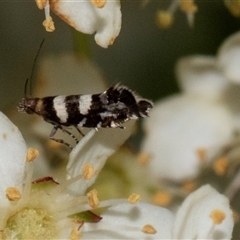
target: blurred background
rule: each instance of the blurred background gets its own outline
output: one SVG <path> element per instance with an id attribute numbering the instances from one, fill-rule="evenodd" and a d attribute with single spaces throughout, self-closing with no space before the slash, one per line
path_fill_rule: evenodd
<path id="1" fill-rule="evenodd" d="M 156 26 L 156 10 L 161 9 L 166 9 L 171 1 L 157 1 L 150 1 L 143 9 L 141 1 L 121 1 L 122 17 L 122 26 L 121 31 L 114 44 L 106 50 L 96 45 L 93 34 L 87 36 L 89 44 L 91 58 L 100 69 L 109 85 L 116 82 L 122 82 L 138 92 L 143 96 L 155 100 L 164 97 L 179 90 L 175 80 L 174 71 L 175 64 L 178 58 L 192 54 L 215 54 L 222 41 L 228 36 L 238 30 L 240 25 L 240 19 L 232 16 L 222 1 L 195 1 L 198 7 L 198 11 L 195 16 L 195 27 L 189 27 L 186 16 L 183 12 L 177 11 L 174 16 L 175 20 L 171 28 L 163 30 Z M 0 1 L 0 80 L 0 109 L 4 111 L 11 106 L 16 105 L 23 96 L 23 90 L 25 81 L 30 75 L 35 55 L 42 39 L 45 38 L 44 46 L 41 51 L 40 58 L 53 54 L 69 52 L 74 52 L 76 33 L 72 28 L 52 13 L 56 29 L 53 33 L 47 33 L 42 25 L 44 18 L 44 12 L 38 9 L 34 1 Z M 58 89 L 64 87 L 57 85 L 55 94 L 58 95 Z M 71 79 L 66 79 L 67 85 Z"/>

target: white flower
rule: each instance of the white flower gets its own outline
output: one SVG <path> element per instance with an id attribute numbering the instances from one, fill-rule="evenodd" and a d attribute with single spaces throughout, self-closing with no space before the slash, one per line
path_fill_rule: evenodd
<path id="1" fill-rule="evenodd" d="M 234 124 L 233 117 L 230 110 L 223 101 L 223 94 L 228 84 L 216 65 L 216 59 L 209 57 L 198 56 L 196 57 L 190 57 L 181 59 L 177 66 L 177 71 L 179 79 L 183 92 L 156 103 L 149 119 L 146 119 L 144 126 L 146 133 L 146 137 L 143 143 L 142 151 L 150 155 L 149 167 L 156 177 L 179 181 L 196 176 L 199 172 L 202 161 L 209 162 L 211 158 L 215 156 L 221 148 L 229 142 L 234 128 Z"/>
<path id="2" fill-rule="evenodd" d="M 17 128 L 0 112 L 0 129 L 1 137 L 0 142 L 2 146 L 0 168 L 2 179 L 0 185 L 0 204 L 1 214 L 0 221 L 2 238 L 7 239 L 69 239 L 71 234 L 71 239 L 76 239 L 72 235 L 80 235 L 78 229 L 86 218 L 89 218 L 90 222 L 98 222 L 101 218 L 89 212 L 85 213 L 86 217 L 79 214 L 91 208 L 108 206 L 115 203 L 113 200 L 98 202 L 96 191 L 92 191 L 86 195 L 85 191 L 95 180 L 106 160 L 131 134 L 134 123 L 134 121 L 129 122 L 125 130 L 119 129 L 107 129 L 108 134 L 100 129 L 97 133 L 95 130 L 90 131 L 75 148 L 70 155 L 68 170 L 69 179 L 59 179 L 59 184 L 55 182 L 50 178 L 44 178 L 39 181 L 32 183 L 33 165 L 33 160 L 37 155 L 36 151 L 32 149 L 27 150 L 26 144 Z M 111 138 L 106 140 L 107 135 Z M 118 200 L 117 202 L 122 202 L 122 200 Z"/>
<path id="3" fill-rule="evenodd" d="M 96 43 L 102 47 L 106 48 L 110 45 L 112 45 L 115 39 L 118 35 L 120 31 L 121 27 L 121 20 L 120 1 L 118 0 L 111 1 L 105 0 L 82 0 L 72 1 L 58 0 L 60 1 L 46 0 L 42 1 L 40 0 L 36 0 L 37 4 L 40 9 L 45 8 L 46 19 L 43 24 L 47 31 L 54 31 L 55 28 L 51 17 L 50 16 L 50 9 L 53 11 L 66 22 L 77 30 L 84 33 L 91 34 L 96 32 L 95 37 Z"/>
<path id="4" fill-rule="evenodd" d="M 152 157 L 149 166 L 156 177 L 179 181 L 195 177 L 199 172 L 202 165 L 210 162 L 219 152 L 225 146 L 230 142 L 233 136 L 233 132 L 240 128 L 240 88 L 234 84 L 240 77 L 239 67 L 240 61 L 238 52 L 240 52 L 240 32 L 226 40 L 220 48 L 217 57 L 200 55 L 187 57 L 180 59 L 177 65 L 176 71 L 179 83 L 183 92 L 156 103 L 149 119 L 145 119 L 145 124 L 146 136 L 143 143 L 142 151 Z"/>
<path id="5" fill-rule="evenodd" d="M 205 185 L 188 196 L 182 204 L 175 216 L 169 210 L 159 207 L 144 203 L 140 203 L 133 205 L 125 203 L 113 206 L 101 215 L 102 219 L 99 223 L 95 224 L 90 223 L 83 226 L 83 234 L 82 239 L 100 239 L 100 234 L 103 239 L 225 239 L 231 239 L 231 236 L 233 228 L 233 218 L 228 199 L 224 196 L 220 194 L 209 185 Z"/>
<path id="6" fill-rule="evenodd" d="M 145 125 L 146 136 L 143 143 L 142 151 L 150 155 L 150 160 L 148 165 L 152 173 L 158 178 L 170 179 L 175 181 L 179 181 L 196 176 L 200 172 L 200 167 L 204 160 L 208 161 L 226 144 L 230 141 L 233 128 L 233 121 L 230 113 L 228 109 L 220 103 L 187 95 L 177 95 L 156 103 L 151 113 L 150 118 L 145 121 Z"/>

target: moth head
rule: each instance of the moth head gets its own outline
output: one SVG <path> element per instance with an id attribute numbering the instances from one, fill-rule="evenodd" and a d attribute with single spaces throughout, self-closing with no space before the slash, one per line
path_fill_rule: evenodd
<path id="1" fill-rule="evenodd" d="M 37 99 L 35 98 L 23 98 L 19 104 L 17 108 L 19 112 L 24 112 L 30 114 L 36 113 L 35 112 L 35 106 L 36 108 Z"/>
<path id="2" fill-rule="evenodd" d="M 148 117 L 149 116 L 148 114 L 153 107 L 153 103 L 151 101 L 143 99 L 143 100 L 138 101 L 137 106 L 138 104 L 139 115 L 144 118 L 144 117 Z"/>

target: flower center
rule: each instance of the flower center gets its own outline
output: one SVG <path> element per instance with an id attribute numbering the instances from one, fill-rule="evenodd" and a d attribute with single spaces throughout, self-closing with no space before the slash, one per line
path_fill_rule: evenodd
<path id="1" fill-rule="evenodd" d="M 8 219 L 6 227 L 3 232 L 3 239 L 52 239 L 56 238 L 57 234 L 57 229 L 56 222 L 52 216 L 45 210 L 38 208 L 25 208 L 15 214 Z"/>

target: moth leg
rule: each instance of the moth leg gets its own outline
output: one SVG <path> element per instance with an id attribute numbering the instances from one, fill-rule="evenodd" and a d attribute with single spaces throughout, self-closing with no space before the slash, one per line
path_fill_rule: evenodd
<path id="1" fill-rule="evenodd" d="M 78 141 L 79 142 L 77 138 L 70 132 L 64 128 L 60 126 L 59 128 L 65 133 L 66 133 L 73 138 L 77 145 Z"/>
<path id="2" fill-rule="evenodd" d="M 74 126 L 80 134 L 80 136 L 81 134 L 83 138 L 85 136 L 80 129 L 76 126 Z"/>
<path id="3" fill-rule="evenodd" d="M 71 149 L 73 149 L 73 147 L 69 144 L 64 141 L 65 140 L 59 139 L 54 138 L 54 136 L 56 133 L 58 129 L 58 128 L 62 128 L 56 125 L 55 124 L 49 136 L 50 139 L 56 141 L 57 142 L 65 145 Z"/>

